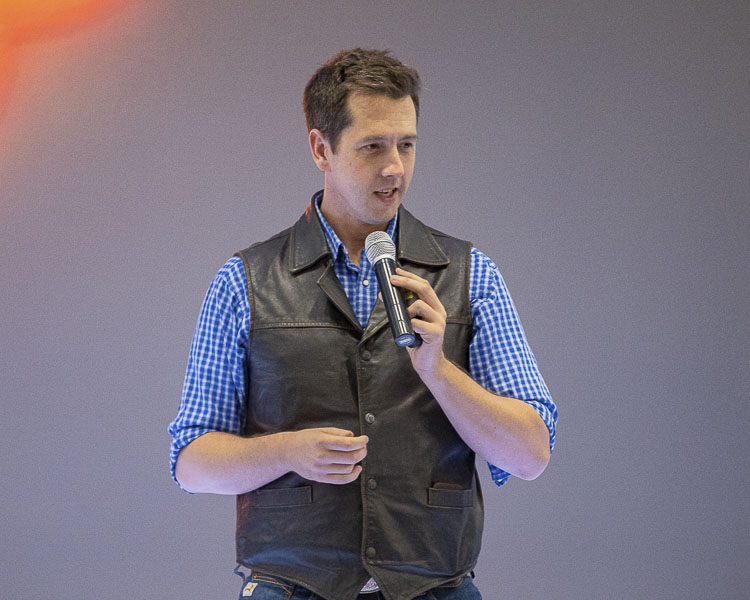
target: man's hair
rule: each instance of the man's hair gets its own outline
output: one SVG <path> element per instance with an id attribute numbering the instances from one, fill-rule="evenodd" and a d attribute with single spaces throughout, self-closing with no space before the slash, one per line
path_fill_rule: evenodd
<path id="1" fill-rule="evenodd" d="M 370 95 L 385 95 L 394 99 L 400 99 L 406 96 L 411 96 L 418 118 L 419 106 L 420 78 L 416 70 L 406 66 L 390 55 L 390 51 L 357 49 L 341 51 L 326 62 L 312 77 L 305 88 L 303 102 L 308 132 L 318 128 L 331 145 L 331 150 L 335 153 L 341 132 L 352 123 L 352 116 L 347 103 L 347 99 L 351 93 Z"/>

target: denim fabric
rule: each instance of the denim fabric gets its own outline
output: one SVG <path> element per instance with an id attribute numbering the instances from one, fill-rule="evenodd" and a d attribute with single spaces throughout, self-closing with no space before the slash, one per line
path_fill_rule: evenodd
<path id="1" fill-rule="evenodd" d="M 280 578 L 259 574 L 251 574 L 243 579 L 239 600 L 296 600 L 326 600 L 320 596 L 301 586 Z M 459 587 L 449 588 L 436 588 L 417 596 L 412 600 L 482 600 L 481 595 L 470 576 L 466 576 Z M 364 594 L 360 594 L 356 600 L 384 600 L 384 596 L 379 592 Z"/>

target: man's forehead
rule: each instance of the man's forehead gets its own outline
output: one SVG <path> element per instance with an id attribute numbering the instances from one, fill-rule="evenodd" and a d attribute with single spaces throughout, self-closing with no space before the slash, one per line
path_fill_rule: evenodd
<path id="1" fill-rule="evenodd" d="M 407 96 L 397 99 L 382 95 L 373 95 L 353 94 L 349 99 L 349 107 L 352 117 L 352 123 L 348 129 L 357 129 L 357 137 L 392 137 L 395 133 L 402 137 L 416 137 L 416 111 L 411 97 Z"/>

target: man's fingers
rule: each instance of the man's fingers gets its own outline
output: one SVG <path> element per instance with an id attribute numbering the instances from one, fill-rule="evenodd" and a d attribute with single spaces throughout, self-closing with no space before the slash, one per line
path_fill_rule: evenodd
<path id="1" fill-rule="evenodd" d="M 322 437 L 321 442 L 326 448 L 334 450 L 352 450 L 360 448 L 366 445 L 369 440 L 366 436 L 360 436 L 354 437 L 353 431 L 332 427 L 326 427 L 316 430 L 327 435 Z"/>
<path id="2" fill-rule="evenodd" d="M 416 318 L 412 318 L 411 322 L 413 330 L 423 336 L 434 334 L 440 334 L 442 330 L 433 323 Z"/>
<path id="3" fill-rule="evenodd" d="M 322 441 L 324 447 L 330 450 L 349 452 L 361 449 L 365 447 L 369 440 L 368 436 L 348 437 L 337 437 L 329 437 Z"/>
<path id="4" fill-rule="evenodd" d="M 357 464 L 348 464 L 334 463 L 325 466 L 325 470 L 326 474 L 349 474 L 353 472 L 356 468 L 361 468 L 361 466 Z"/>
<path id="5" fill-rule="evenodd" d="M 320 480 L 323 483 L 327 483 L 339 485 L 349 484 L 358 478 L 362 470 L 362 467 L 358 465 L 348 473 L 340 474 L 329 474 Z"/>
<path id="6" fill-rule="evenodd" d="M 397 267 L 396 274 L 391 277 L 391 282 L 395 285 L 409 290 L 417 294 L 421 301 L 425 303 L 440 314 L 445 314 L 445 310 L 436 293 L 428 281 L 410 272 Z"/>
<path id="7" fill-rule="evenodd" d="M 398 267 L 395 273 L 392 277 L 401 278 L 404 287 L 407 287 L 413 291 L 417 291 L 419 290 L 426 291 L 432 288 L 428 281 L 411 272 L 410 272 Z"/>
<path id="8" fill-rule="evenodd" d="M 368 436 L 354 436 L 354 432 L 334 427 L 302 429 L 292 436 L 293 445 L 290 456 L 291 470 L 308 479 L 325 483 L 347 483 L 356 479 L 361 471 L 361 467 L 357 464 L 364 459 L 367 454 Z"/>
<path id="9" fill-rule="evenodd" d="M 412 303 L 407 309 L 411 317 L 423 317 L 424 320 L 435 320 L 440 318 L 441 314 L 426 302 L 420 299 Z"/>
<path id="10" fill-rule="evenodd" d="M 350 466 L 359 462 L 365 458 L 367 454 L 367 450 L 366 447 L 362 447 L 349 452 L 341 451 L 331 451 L 326 454 L 324 461 L 329 464 L 346 464 Z"/>
<path id="11" fill-rule="evenodd" d="M 331 435 L 346 437 L 353 437 L 354 435 L 352 431 L 338 428 L 334 427 L 323 427 L 318 429 L 320 432 L 327 433 Z"/>

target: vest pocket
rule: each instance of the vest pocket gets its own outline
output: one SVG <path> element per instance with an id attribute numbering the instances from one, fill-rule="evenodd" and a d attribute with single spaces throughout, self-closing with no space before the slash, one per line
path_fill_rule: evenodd
<path id="1" fill-rule="evenodd" d="M 437 507 L 456 508 L 469 508 L 473 506 L 474 498 L 474 489 L 449 489 L 432 487 L 428 489 L 428 505 Z"/>
<path id="2" fill-rule="evenodd" d="M 302 486 L 291 488 L 259 489 L 249 493 L 250 505 L 256 507 L 278 507 L 312 504 L 312 486 Z"/>

